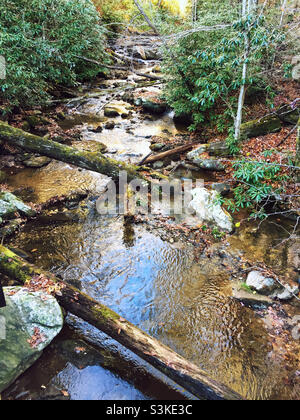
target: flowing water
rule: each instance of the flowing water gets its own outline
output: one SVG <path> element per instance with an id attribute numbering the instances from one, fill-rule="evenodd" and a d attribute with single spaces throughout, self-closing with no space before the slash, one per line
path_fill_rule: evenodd
<path id="1" fill-rule="evenodd" d="M 286 368 L 283 362 L 270 358 L 271 345 L 265 325 L 255 313 L 233 298 L 232 287 L 233 276 L 225 268 L 222 260 L 196 259 L 193 247 L 183 242 L 168 243 L 142 225 L 125 225 L 122 217 L 100 216 L 95 209 L 95 200 L 108 178 L 53 161 L 48 167 L 37 170 L 26 169 L 11 177 L 10 183 L 14 188 L 29 187 L 33 190 L 30 198 L 39 204 L 56 195 L 61 195 L 74 190 L 89 190 L 93 193 L 81 206 L 79 220 L 62 223 L 40 220 L 30 223 L 11 241 L 10 245 L 27 253 L 33 263 L 55 273 L 109 307 L 205 370 L 211 377 L 229 386 L 249 399 L 298 398 L 293 387 L 286 384 Z M 61 389 L 73 399 L 175 399 L 192 397 L 110 338 L 72 316 L 68 316 L 68 326 L 46 351 L 40 360 L 5 393 L 4 398 L 62 397 Z M 86 116 L 95 113 L 107 98 L 103 89 L 97 98 L 93 97 L 73 112 L 73 121 L 69 125 L 79 125 L 84 137 L 84 143 L 101 142 L 107 145 L 112 157 L 136 162 L 149 153 L 150 136 L 184 132 L 184 128 L 175 126 L 170 113 L 151 121 L 142 119 L 134 112 L 130 120 L 115 117 L 116 128 L 96 133 L 89 130 L 98 124 Z M 275 249 L 276 241 L 283 238 L 283 233 L 272 225 L 265 224 L 255 234 L 248 227 L 233 236 L 227 244 L 228 249 L 247 253 L 256 261 L 265 261 L 271 265 L 287 270 L 287 257 L 286 248 Z M 90 344 L 82 341 L 83 332 Z"/>

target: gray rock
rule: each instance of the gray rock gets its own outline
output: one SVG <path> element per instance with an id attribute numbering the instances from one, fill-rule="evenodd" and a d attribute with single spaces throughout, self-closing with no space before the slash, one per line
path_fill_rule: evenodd
<path id="1" fill-rule="evenodd" d="M 156 161 L 158 162 L 154 162 L 153 167 L 153 169 L 162 169 L 164 166 L 164 162 L 162 161 Z"/>
<path id="2" fill-rule="evenodd" d="M 155 143 L 151 145 L 150 148 L 153 151 L 158 151 L 162 150 L 165 146 L 165 144 L 161 143 Z"/>
<path id="3" fill-rule="evenodd" d="M 292 287 L 288 285 L 285 285 L 285 288 L 271 296 L 274 298 L 276 298 L 283 301 L 287 301 L 293 299 L 294 296 L 299 294 L 299 288 L 296 286 Z"/>
<path id="4" fill-rule="evenodd" d="M 211 188 L 216 191 L 223 196 L 225 196 L 229 194 L 231 190 L 230 185 L 226 183 L 215 183 L 211 185 Z"/>
<path id="5" fill-rule="evenodd" d="M 249 273 L 246 283 L 247 285 L 259 293 L 263 295 L 270 295 L 274 290 L 278 289 L 278 283 L 273 279 L 264 277 L 260 272 L 256 271 L 253 271 Z"/>
<path id="6" fill-rule="evenodd" d="M 271 298 L 267 296 L 265 296 L 258 294 L 254 294 L 242 289 L 239 285 L 234 285 L 232 290 L 233 298 L 243 303 L 245 306 L 250 307 L 254 307 L 262 305 L 266 305 L 268 306 L 273 304 L 273 302 Z"/>
<path id="7" fill-rule="evenodd" d="M 42 350 L 49 345 L 52 340 L 58 335 L 62 328 L 63 324 L 63 317 L 62 312 L 55 298 L 42 292 L 30 292 L 24 288 L 18 287 L 4 288 L 6 298 L 7 306 L 0 311 L 2 329 L 0 331 L 0 393 L 9 386 L 40 357 Z M 40 337 L 33 345 L 32 336 Z"/>
<path id="8" fill-rule="evenodd" d="M 206 152 L 207 152 L 208 145 L 206 144 L 204 144 L 202 145 L 188 153 L 187 155 L 187 159 L 191 161 L 195 161 L 193 160 L 199 158 L 200 155 Z"/>
<path id="9" fill-rule="evenodd" d="M 1 223 L 3 219 L 10 219 L 15 218 L 15 213 L 19 212 L 24 215 L 28 217 L 33 217 L 36 213 L 36 212 L 26 205 L 14 195 L 8 192 L 3 192 L 1 193 L 0 194 L 0 223 Z"/>
<path id="10" fill-rule="evenodd" d="M 224 171 L 225 169 L 224 165 L 223 164 L 220 160 L 214 159 L 208 159 L 194 158 L 193 161 L 193 163 L 201 169 L 212 171 Z"/>

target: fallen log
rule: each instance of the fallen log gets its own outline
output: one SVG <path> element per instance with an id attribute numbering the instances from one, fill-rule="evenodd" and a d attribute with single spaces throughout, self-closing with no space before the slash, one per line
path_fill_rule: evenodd
<path id="1" fill-rule="evenodd" d="M 75 148 L 58 143 L 26 132 L 11 126 L 4 122 L 0 122 L 0 141 L 5 142 L 13 146 L 18 147 L 28 152 L 34 153 L 67 163 L 108 176 L 117 182 L 118 180 L 120 171 L 126 171 L 127 173 L 129 182 L 137 178 L 141 178 L 148 182 L 150 181 L 141 173 L 144 171 L 148 173 L 150 178 L 165 179 L 165 177 L 158 173 L 153 171 L 149 171 L 149 168 L 141 167 L 118 161 L 107 157 L 100 153 L 95 152 L 81 151 Z"/>
<path id="2" fill-rule="evenodd" d="M 0 271 L 9 277 L 17 280 L 31 290 L 43 290 L 47 293 L 52 292 L 56 297 L 59 303 L 68 311 L 82 319 L 108 335 L 129 349 L 197 397 L 203 400 L 242 400 L 241 396 L 227 387 L 209 378 L 205 372 L 176 353 L 123 318 L 119 315 L 74 287 L 63 282 L 49 273 L 44 272 L 28 263 L 3 246 L 0 246 Z"/>
<path id="3" fill-rule="evenodd" d="M 153 163 L 153 162 L 181 153 L 183 153 L 192 149 L 193 149 L 194 146 L 199 144 L 199 140 L 198 142 L 191 143 L 181 146 L 175 148 L 170 150 L 153 155 L 152 154 L 145 159 L 145 157 L 142 161 L 143 164 Z"/>

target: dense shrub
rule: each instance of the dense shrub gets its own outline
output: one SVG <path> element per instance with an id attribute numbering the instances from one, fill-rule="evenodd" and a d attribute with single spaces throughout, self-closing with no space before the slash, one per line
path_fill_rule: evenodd
<path id="1" fill-rule="evenodd" d="M 260 13 L 254 13 L 244 18 L 240 17 L 240 3 L 232 0 L 225 0 L 216 11 L 214 2 L 208 0 L 200 4 L 197 15 L 197 22 L 180 29 L 185 31 L 185 36 L 177 34 L 172 35 L 173 42 L 172 46 L 173 54 L 166 53 L 164 69 L 167 76 L 166 96 L 169 103 L 178 115 L 184 114 L 193 115 L 193 123 L 190 129 L 195 129 L 206 120 L 210 125 L 215 124 L 221 132 L 232 127 L 236 114 L 238 93 L 242 83 L 248 86 L 258 86 L 263 89 L 266 98 L 273 94 L 269 83 L 275 58 L 279 46 L 283 49 L 285 35 L 284 28 L 279 27 L 280 16 L 270 10 L 265 10 L 266 14 Z M 245 59 L 245 35 L 249 44 L 247 55 L 247 79 L 243 79 L 242 72 Z M 200 29 L 207 26 L 216 29 L 207 31 Z"/>
<path id="2" fill-rule="evenodd" d="M 94 77 L 99 71 L 99 67 L 84 61 L 75 56 L 83 56 L 94 59 L 103 60 L 105 36 L 103 28 L 100 23 L 98 14 L 91 0 L 0 0 L 0 54 L 5 57 L 7 65 L 7 76 L 5 80 L 0 80 L 1 97 L 12 105 L 30 106 L 39 103 L 43 103 L 50 95 L 52 86 L 59 84 L 73 86 L 84 79 Z"/>

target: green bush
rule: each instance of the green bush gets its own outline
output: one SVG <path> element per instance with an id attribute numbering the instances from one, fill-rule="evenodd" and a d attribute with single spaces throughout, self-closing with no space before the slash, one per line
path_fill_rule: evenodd
<path id="1" fill-rule="evenodd" d="M 164 62 L 164 69 L 167 76 L 167 82 L 165 93 L 168 102 L 178 115 L 191 115 L 194 123 L 189 127 L 193 130 L 205 122 L 216 127 L 221 131 L 231 128 L 236 115 L 238 93 L 242 84 L 246 84 L 247 87 L 259 85 L 265 88 L 265 97 L 269 98 L 269 73 L 264 72 L 271 70 L 274 59 L 274 55 L 278 45 L 284 46 L 284 28 L 280 28 L 276 19 L 277 28 L 274 24 L 273 14 L 268 11 L 266 15 L 255 13 L 244 18 L 240 18 L 240 3 L 235 1 L 227 0 L 216 11 L 215 2 L 208 0 L 203 3 L 198 11 L 197 22 L 192 26 L 187 26 L 179 30 L 186 31 L 184 36 L 173 35 L 172 57 L 167 51 Z M 242 72 L 245 55 L 245 35 L 249 44 L 247 59 L 247 79 L 243 80 Z M 215 29 L 207 31 L 200 29 L 208 26 Z M 221 27 L 215 27 L 220 23 Z"/>
<path id="2" fill-rule="evenodd" d="M 91 0 L 1 0 L 0 7 L 0 54 L 5 57 L 7 65 L 7 76 L 5 80 L 0 80 L 1 97 L 12 105 L 30 106 L 44 103 L 51 95 L 51 89 L 56 85 L 75 86 L 78 82 L 93 77 L 100 71 L 99 66 L 84 61 L 76 56 L 83 56 L 103 61 L 105 41 L 104 30 L 100 23 L 99 16 Z"/>

